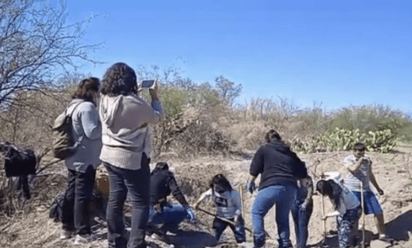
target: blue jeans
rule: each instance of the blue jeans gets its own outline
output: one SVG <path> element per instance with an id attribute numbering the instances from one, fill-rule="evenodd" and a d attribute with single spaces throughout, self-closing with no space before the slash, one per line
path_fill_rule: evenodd
<path id="1" fill-rule="evenodd" d="M 306 248 L 306 244 L 308 237 L 308 226 L 311 215 L 313 211 L 313 201 L 309 201 L 309 203 L 306 208 L 302 210 L 299 206 L 304 202 L 299 202 L 295 201 L 291 210 L 293 219 L 294 221 L 295 231 L 297 242 L 297 248 Z"/>
<path id="2" fill-rule="evenodd" d="M 259 191 L 253 203 L 251 214 L 254 242 L 255 247 L 263 247 L 265 243 L 264 217 L 271 208 L 276 204 L 276 221 L 278 229 L 279 241 L 279 247 L 290 247 L 291 243 L 289 239 L 290 234 L 289 225 L 289 215 L 296 193 L 297 187 L 291 184 L 285 184 L 278 184 L 259 190 Z"/>
<path id="3" fill-rule="evenodd" d="M 126 243 L 128 248 L 146 248 L 145 235 L 147 225 L 149 209 L 149 204 L 150 196 L 149 192 L 150 186 L 150 171 L 149 164 L 150 160 L 143 154 L 141 165 L 141 169 L 137 170 L 131 170 L 119 168 L 108 163 L 103 163 L 109 173 L 109 185 L 110 191 L 107 209 L 108 239 L 109 247 L 122 248 L 126 247 Z M 130 193 L 130 197 L 132 204 L 132 211 L 131 230 L 129 240 L 127 243 L 123 234 L 124 230 L 123 213 L 123 208 L 128 192 Z"/>
<path id="4" fill-rule="evenodd" d="M 165 224 L 167 225 L 170 224 L 178 225 L 181 222 L 186 218 L 190 218 L 189 217 L 185 208 L 180 205 L 174 204 L 167 204 L 163 207 L 163 211 L 159 213 L 155 210 L 153 206 L 150 207 L 149 212 L 149 218 L 148 225 Z"/>

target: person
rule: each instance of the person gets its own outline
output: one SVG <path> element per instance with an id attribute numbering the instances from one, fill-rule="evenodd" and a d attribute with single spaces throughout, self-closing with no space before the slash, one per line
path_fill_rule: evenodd
<path id="1" fill-rule="evenodd" d="M 186 200 L 177 183 L 173 173 L 169 169 L 169 165 L 164 162 L 158 162 L 155 167 L 150 176 L 150 204 L 148 225 L 151 232 L 154 232 L 161 235 L 165 235 L 167 231 L 171 230 L 175 231 L 178 227 L 179 223 L 186 219 L 193 221 L 195 220 L 195 213 Z M 171 194 L 181 205 L 168 203 L 167 201 L 167 197 Z M 161 229 L 155 228 L 159 225 L 163 225 Z"/>
<path id="2" fill-rule="evenodd" d="M 369 182 L 375 187 L 379 195 L 383 195 L 384 191 L 379 186 L 372 169 L 372 159 L 365 156 L 366 146 L 362 143 L 359 142 L 354 145 L 353 150 L 353 154 L 349 155 L 344 158 L 344 165 L 347 170 L 346 176 L 345 176 L 343 181 L 345 186 L 354 193 L 354 194 L 361 202 L 361 183 L 363 186 L 363 190 L 364 204 L 363 208 L 365 214 L 373 214 L 380 239 L 384 241 L 388 241 L 388 238 L 385 233 L 384 218 L 382 207 L 375 195 L 371 190 Z"/>
<path id="3" fill-rule="evenodd" d="M 335 211 L 328 214 L 321 219 L 324 219 L 336 216 L 338 233 L 338 238 L 339 248 L 346 248 L 350 246 L 352 241 L 352 231 L 354 227 L 358 221 L 361 215 L 361 209 L 360 202 L 352 192 L 344 186 L 331 179 L 327 180 L 320 180 L 316 185 L 316 190 L 323 195 L 328 196 L 331 201 Z"/>
<path id="4" fill-rule="evenodd" d="M 295 228 L 296 240 L 296 248 L 306 248 L 306 245 L 308 237 L 308 226 L 311 215 L 313 211 L 313 198 L 312 200 L 313 192 L 313 181 L 309 174 L 306 178 L 298 181 L 298 188 L 295 200 L 291 210 Z"/>
<path id="5" fill-rule="evenodd" d="M 195 205 L 195 209 L 198 209 L 199 204 L 206 198 L 211 197 L 216 207 L 216 215 L 213 221 L 213 225 L 214 235 L 217 242 L 218 242 L 224 230 L 229 226 L 232 230 L 235 236 L 236 241 L 239 245 L 246 241 L 245 234 L 245 224 L 242 215 L 242 207 L 241 200 L 239 192 L 233 189 L 230 183 L 227 179 L 223 174 L 216 174 L 212 179 L 209 186 L 209 190 L 203 193 L 198 200 Z M 224 220 L 228 220 L 233 223 L 231 223 Z"/>
<path id="6" fill-rule="evenodd" d="M 159 87 L 157 83 L 148 91 L 151 97 L 151 106 L 138 95 L 138 87 L 135 71 L 125 63 L 114 63 L 106 72 L 102 81 L 101 96 L 99 113 L 102 121 L 102 137 L 103 145 L 100 155 L 102 161 L 109 174 L 109 197 L 106 216 L 108 225 L 108 241 L 109 247 L 117 247 L 139 248 L 146 247 L 145 236 L 147 225 L 149 207 L 150 173 L 149 165 L 150 161 L 152 132 L 149 125 L 157 123 L 164 117 L 163 108 L 158 96 Z M 132 215 L 130 236 L 128 242 L 123 234 L 125 230 L 123 219 L 123 208 L 128 192 L 132 205 Z"/>
<path id="7" fill-rule="evenodd" d="M 98 78 L 90 77 L 80 81 L 75 90 L 72 96 L 72 100 L 67 107 L 67 112 L 72 113 L 72 131 L 73 139 L 81 142 L 73 155 L 65 159 L 65 164 L 68 170 L 67 187 L 63 203 L 62 229 L 60 239 L 68 239 L 75 233 L 75 244 L 85 243 L 91 240 L 91 231 L 88 206 L 92 196 L 94 185 L 96 170 L 101 162 L 99 158 L 100 152 L 102 145 L 101 136 L 102 128 L 97 109 L 96 104 L 98 98 L 100 82 Z"/>
<path id="8" fill-rule="evenodd" d="M 255 181 L 258 175 L 261 176 L 258 193 L 253 203 L 251 213 L 251 217 L 253 228 L 254 247 L 263 247 L 265 243 L 264 217 L 273 205 L 276 204 L 276 222 L 278 227 L 279 243 L 279 248 L 287 247 L 291 247 L 291 243 L 289 239 L 290 234 L 289 225 L 289 215 L 295 196 L 297 189 L 297 179 L 302 179 L 308 176 L 305 164 L 298 157 L 287 145 L 283 143 L 278 132 L 272 129 L 266 133 L 265 139 L 267 143 L 263 145 L 258 149 L 253 158 L 249 170 L 250 176 L 247 185 L 248 191 L 252 193 L 255 189 Z"/>

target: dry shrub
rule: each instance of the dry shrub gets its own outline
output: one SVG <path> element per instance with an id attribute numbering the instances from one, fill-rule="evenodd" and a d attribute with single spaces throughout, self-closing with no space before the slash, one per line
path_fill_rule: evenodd
<path id="1" fill-rule="evenodd" d="M 225 153 L 229 148 L 231 143 L 231 139 L 218 129 L 218 125 L 214 121 L 217 117 L 208 109 L 196 108 L 189 104 L 184 107 L 182 113 L 173 117 L 168 116 L 162 123 L 155 127 L 154 134 L 155 135 L 154 142 L 157 155 L 160 155 L 161 152 L 168 152 L 173 151 L 183 158 L 220 153 Z"/>

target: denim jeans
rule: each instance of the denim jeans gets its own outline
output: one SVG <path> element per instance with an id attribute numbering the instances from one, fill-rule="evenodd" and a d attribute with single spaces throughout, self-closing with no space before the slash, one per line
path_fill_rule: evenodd
<path id="1" fill-rule="evenodd" d="M 109 247 L 123 248 L 126 247 L 126 242 L 128 248 L 146 248 L 145 235 L 147 225 L 149 209 L 149 204 L 150 196 L 149 192 L 150 184 L 150 170 L 149 165 L 150 161 L 144 153 L 142 158 L 141 167 L 139 170 L 131 170 L 119 168 L 108 163 L 103 163 L 109 173 L 109 185 L 110 191 L 107 209 L 108 239 Z M 132 204 L 132 215 L 130 236 L 127 243 L 123 234 L 124 230 L 123 213 L 123 208 L 128 192 L 130 193 L 130 197 Z"/>
<path id="2" fill-rule="evenodd" d="M 174 204 L 166 204 L 163 208 L 163 212 L 157 212 L 153 206 L 150 207 L 149 212 L 149 218 L 148 225 L 152 225 L 163 224 L 169 225 L 170 224 L 177 225 L 181 222 L 186 218 L 190 218 L 189 217 L 185 208 L 180 205 Z"/>
<path id="3" fill-rule="evenodd" d="M 306 244 L 308 237 L 308 226 L 311 215 L 313 211 L 313 201 L 309 201 L 309 203 L 306 207 L 306 208 L 302 210 L 300 206 L 303 202 L 299 202 L 295 201 L 291 210 L 293 219 L 294 221 L 295 231 L 297 243 L 297 248 L 306 248 Z"/>
<path id="4" fill-rule="evenodd" d="M 261 189 L 258 193 L 253 203 L 251 214 L 254 242 L 255 247 L 263 247 L 265 243 L 264 217 L 271 208 L 276 204 L 276 221 L 278 229 L 279 241 L 279 247 L 290 247 L 291 243 L 289 239 L 290 234 L 289 225 L 289 215 L 296 193 L 297 187 L 291 184 L 284 183 L 286 184 L 278 184 Z"/>
<path id="5" fill-rule="evenodd" d="M 64 199 L 62 209 L 63 214 L 62 218 L 63 228 L 65 230 L 74 231 L 78 234 L 90 234 L 91 232 L 89 220 L 89 206 L 90 200 L 92 196 L 96 172 L 92 165 L 89 165 L 85 173 L 78 172 L 74 170 L 68 170 L 68 181 L 67 188 Z"/>
<path id="6" fill-rule="evenodd" d="M 218 218 L 214 218 L 213 224 L 214 234 L 217 241 L 219 241 L 221 235 L 227 227 L 228 226 L 231 228 L 235 236 L 236 241 L 237 243 L 241 243 L 246 241 L 245 230 L 245 226 L 243 218 L 240 216 L 236 224 L 237 225 L 234 225 Z M 230 221 L 234 222 L 234 218 L 231 218 Z"/>

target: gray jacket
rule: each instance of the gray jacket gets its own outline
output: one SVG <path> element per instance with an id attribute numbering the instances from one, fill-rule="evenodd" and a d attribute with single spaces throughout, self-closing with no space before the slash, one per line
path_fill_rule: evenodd
<path id="1" fill-rule="evenodd" d="M 101 136 L 102 132 L 102 128 L 97 108 L 94 104 L 88 101 L 84 101 L 76 107 L 75 105 L 82 99 L 75 99 L 68 105 L 68 113 L 73 112 L 72 117 L 72 130 L 75 140 L 81 138 L 81 142 L 74 155 L 64 160 L 68 169 L 84 173 L 89 165 L 92 165 L 96 169 L 101 162 L 99 158 L 101 150 L 102 144 Z"/>

